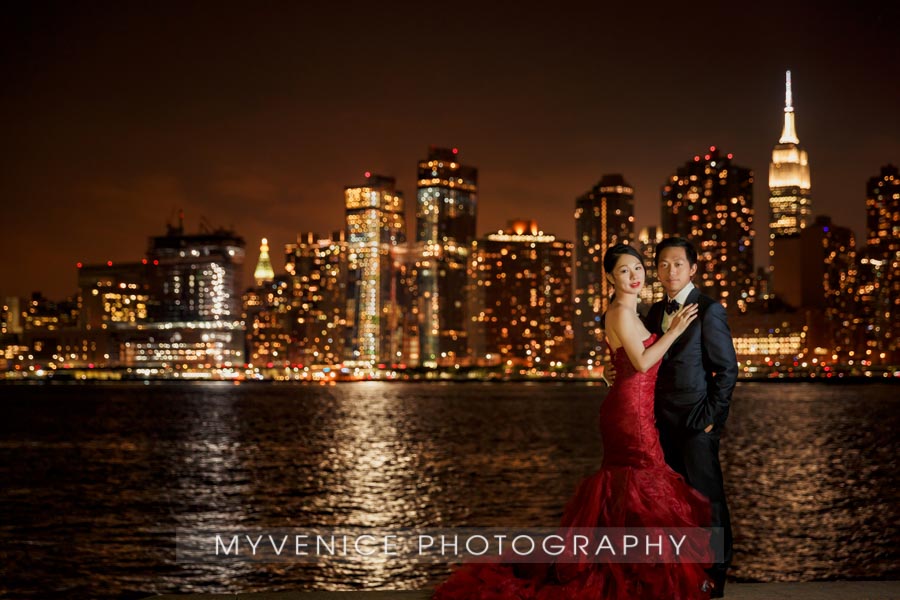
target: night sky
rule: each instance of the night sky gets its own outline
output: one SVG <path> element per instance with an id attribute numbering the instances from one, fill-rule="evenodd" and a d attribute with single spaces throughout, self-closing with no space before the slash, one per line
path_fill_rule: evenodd
<path id="1" fill-rule="evenodd" d="M 2 120 L 0 295 L 26 295 L 37 289 L 56 299 L 76 292 L 76 262 L 130 261 L 142 258 L 148 236 L 162 233 L 182 207 L 188 228 L 231 226 L 248 241 L 248 275 L 261 237 L 269 237 L 276 271 L 282 268 L 281 248 L 301 231 L 329 232 L 343 227 L 343 186 L 362 183 L 364 171 L 395 176 L 406 198 L 410 237 L 414 237 L 415 168 L 430 144 L 459 147 L 461 161 L 479 168 L 478 235 L 503 227 L 510 218 L 535 218 L 544 230 L 572 241 L 574 201 L 605 173 L 621 172 L 635 188 L 638 227 L 659 223 L 659 189 L 674 169 L 713 144 L 735 155 L 735 163 L 754 169 L 758 261 L 765 260 L 768 160 L 782 128 L 784 69 L 792 69 L 798 134 L 811 159 L 813 210 L 863 234 L 865 182 L 886 163 L 900 163 L 900 13 L 896 3 L 822 3 L 714 2 L 686 11 L 686 3 L 544 4 L 512 3 L 327 3 L 5 2 L 2 9 L 0 113 Z"/>

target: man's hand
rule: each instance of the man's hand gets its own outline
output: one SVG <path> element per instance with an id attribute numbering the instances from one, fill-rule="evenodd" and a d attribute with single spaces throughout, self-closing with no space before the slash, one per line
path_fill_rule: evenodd
<path id="1" fill-rule="evenodd" d="M 711 432 L 714 426 L 714 424 L 709 424 L 704 430 L 704 432 L 708 433 Z"/>

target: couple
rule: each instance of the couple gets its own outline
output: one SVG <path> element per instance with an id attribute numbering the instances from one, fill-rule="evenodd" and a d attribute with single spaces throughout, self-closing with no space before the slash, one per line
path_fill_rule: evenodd
<path id="1" fill-rule="evenodd" d="M 523 573 L 523 566 L 498 563 L 470 563 L 458 569 L 433 592 L 432 600 L 573 599 L 669 599 L 723 597 L 727 565 L 731 559 L 731 530 L 718 454 L 720 433 L 726 420 L 737 373 L 736 358 L 724 308 L 690 283 L 697 269 L 697 251 L 685 238 L 668 238 L 659 243 L 656 254 L 658 273 L 668 298 L 653 305 L 644 322 L 637 314 L 638 296 L 646 281 L 642 256 L 630 245 L 616 244 L 606 252 L 602 265 L 615 292 L 604 320 L 616 377 L 599 413 L 604 449 L 602 468 L 582 482 L 564 509 L 563 528 L 647 527 L 714 527 L 721 537 L 715 542 L 724 549 L 724 561 L 704 570 L 703 560 L 647 564 L 625 563 L 593 563 L 574 571 L 563 563 L 544 565 L 546 569 Z"/>

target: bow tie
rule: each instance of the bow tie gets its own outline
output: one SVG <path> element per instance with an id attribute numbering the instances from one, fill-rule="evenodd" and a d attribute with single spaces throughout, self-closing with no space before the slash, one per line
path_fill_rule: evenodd
<path id="1" fill-rule="evenodd" d="M 679 303 L 674 299 L 668 301 L 666 305 L 665 310 L 666 314 L 672 314 L 678 311 L 680 307 Z"/>

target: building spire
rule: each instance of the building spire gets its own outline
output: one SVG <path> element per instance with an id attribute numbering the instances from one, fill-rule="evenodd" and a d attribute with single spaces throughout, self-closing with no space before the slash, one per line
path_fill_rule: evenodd
<path id="1" fill-rule="evenodd" d="M 796 131 L 794 110 L 792 103 L 791 73 L 789 69 L 786 73 L 785 94 L 784 123 L 783 131 L 779 143 L 800 143 Z"/>
<path id="2" fill-rule="evenodd" d="M 260 249 L 260 255 L 254 274 L 254 278 L 258 286 L 259 286 L 268 281 L 272 281 L 275 275 L 274 272 L 269 255 L 269 249 L 267 241 L 267 238 L 262 238 Z"/>
<path id="3" fill-rule="evenodd" d="M 793 112 L 792 101 L 791 78 L 791 73 L 789 69 L 786 73 L 786 77 L 785 112 Z"/>

